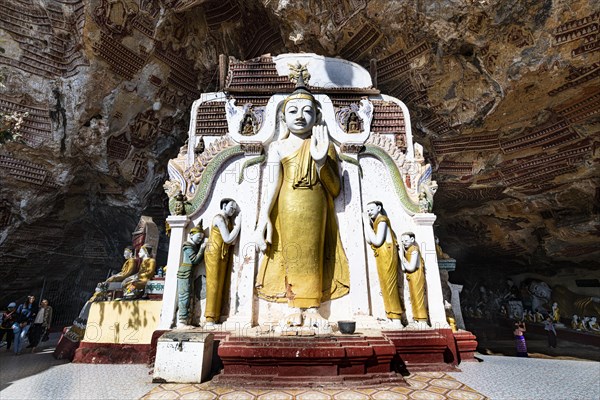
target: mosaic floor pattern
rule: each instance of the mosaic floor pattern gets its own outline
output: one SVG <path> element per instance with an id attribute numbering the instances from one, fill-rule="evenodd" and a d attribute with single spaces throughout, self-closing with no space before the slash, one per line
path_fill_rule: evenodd
<path id="1" fill-rule="evenodd" d="M 454 399 L 459 400 L 473 400 L 486 399 L 486 397 L 448 375 L 442 372 L 419 372 L 406 377 L 409 387 L 397 386 L 385 386 L 374 388 L 299 389 L 276 389 L 272 390 L 231 388 L 215 385 L 209 382 L 201 384 L 161 384 L 144 396 L 143 400 L 173 399 L 200 400 L 210 400 L 214 399 L 237 400 L 255 399 L 264 400 L 360 400 L 374 399 L 381 400 L 395 399 L 434 400 Z"/>

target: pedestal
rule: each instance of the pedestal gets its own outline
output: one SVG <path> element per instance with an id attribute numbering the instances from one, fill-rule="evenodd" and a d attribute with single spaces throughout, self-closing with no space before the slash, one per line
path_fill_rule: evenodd
<path id="1" fill-rule="evenodd" d="M 229 337 L 220 344 L 218 353 L 223 363 L 223 372 L 212 380 L 227 385 L 262 387 L 304 387 L 349 385 L 353 386 L 370 385 L 385 383 L 399 385 L 407 385 L 401 375 L 393 372 L 392 361 L 396 353 L 395 347 L 382 336 L 372 336 L 349 335 L 338 336 L 302 338 L 274 337 L 263 338 L 245 337 Z"/>
<path id="2" fill-rule="evenodd" d="M 432 330 L 397 330 L 383 331 L 382 334 L 394 345 L 400 361 L 401 371 L 407 372 L 424 371 L 456 371 L 456 366 L 459 361 L 454 336 L 450 329 L 436 329 Z"/>
<path id="3" fill-rule="evenodd" d="M 75 353 L 73 362 L 102 364 L 106 363 L 115 364 L 147 363 L 150 355 L 152 336 L 158 325 L 162 302 L 153 300 L 136 300 L 132 301 L 109 301 L 93 303 L 90 310 L 84 337 Z"/>
<path id="4" fill-rule="evenodd" d="M 200 383 L 208 380 L 211 371 L 213 348 L 213 334 L 201 331 L 172 331 L 162 335 L 158 340 L 154 369 L 153 382 L 188 383 Z"/>

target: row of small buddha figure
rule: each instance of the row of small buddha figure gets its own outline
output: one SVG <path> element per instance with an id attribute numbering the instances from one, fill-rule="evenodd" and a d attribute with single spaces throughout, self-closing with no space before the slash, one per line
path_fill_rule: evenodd
<path id="1" fill-rule="evenodd" d="M 522 319 L 528 322 L 543 323 L 546 318 L 539 309 L 536 309 L 534 313 L 531 309 L 524 309 Z M 553 302 L 552 309 L 548 315 L 551 317 L 552 321 L 557 324 L 561 324 L 561 316 L 559 307 L 557 302 Z M 504 306 L 502 306 L 501 312 L 505 317 L 506 310 Z"/>
<path id="2" fill-rule="evenodd" d="M 154 277 L 156 273 L 156 262 L 152 255 L 152 246 L 146 244 L 141 247 L 137 254 L 141 261 L 138 269 L 135 255 L 135 251 L 133 247 L 129 246 L 124 249 L 124 255 L 125 261 L 120 272 L 111 276 L 105 281 L 98 284 L 94 294 L 90 300 L 91 302 L 107 300 L 107 293 L 110 283 L 121 283 L 124 299 L 137 299 L 143 296 L 148 281 Z"/>
<path id="3" fill-rule="evenodd" d="M 594 333 L 600 334 L 600 325 L 597 320 L 597 317 L 593 316 L 586 316 L 582 318 L 575 314 L 572 317 L 571 324 L 571 328 L 578 331 L 586 331 Z"/>

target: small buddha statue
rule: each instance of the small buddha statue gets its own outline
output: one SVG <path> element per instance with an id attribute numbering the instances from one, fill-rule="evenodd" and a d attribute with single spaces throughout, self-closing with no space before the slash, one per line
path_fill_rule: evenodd
<path id="1" fill-rule="evenodd" d="M 526 322 L 535 322 L 535 318 L 533 313 L 529 310 L 525 310 L 525 315 L 524 315 Z"/>
<path id="2" fill-rule="evenodd" d="M 245 115 L 243 120 L 242 123 L 241 131 L 241 135 L 246 136 L 251 136 L 255 134 L 253 120 L 251 114 L 250 115 L 249 113 Z"/>
<path id="3" fill-rule="evenodd" d="M 346 132 L 350 134 L 353 134 L 360 133 L 360 122 L 358 117 L 356 113 L 352 111 L 349 115 L 346 128 Z"/>
<path id="4" fill-rule="evenodd" d="M 156 268 L 156 262 L 154 258 L 151 258 L 152 250 L 152 246 L 148 245 L 143 245 L 139 250 L 138 255 L 142 260 L 141 264 L 137 273 L 127 278 L 121 283 L 124 290 L 124 298 L 129 299 L 134 299 L 142 297 L 147 283 L 155 274 Z"/>
<path id="5" fill-rule="evenodd" d="M 538 322 L 541 323 L 544 319 L 543 314 L 538 310 L 540 309 L 536 309 L 536 311 L 534 315 L 534 322 Z"/>
<path id="6" fill-rule="evenodd" d="M 552 316 L 553 322 L 558 323 L 560 323 L 560 310 L 557 302 L 554 302 L 552 306 Z"/>
<path id="7" fill-rule="evenodd" d="M 594 332 L 595 333 L 599 333 L 600 331 L 600 326 L 597 321 L 597 318 L 594 316 L 590 318 L 589 325 L 590 330 Z"/>
<path id="8" fill-rule="evenodd" d="M 580 327 L 582 331 L 588 331 L 589 329 L 589 325 L 590 317 L 587 317 L 587 316 L 582 319 L 584 320 L 580 320 Z"/>
<path id="9" fill-rule="evenodd" d="M 572 317 L 571 324 L 571 328 L 575 330 L 579 329 L 579 320 L 578 315 L 574 314 Z"/>

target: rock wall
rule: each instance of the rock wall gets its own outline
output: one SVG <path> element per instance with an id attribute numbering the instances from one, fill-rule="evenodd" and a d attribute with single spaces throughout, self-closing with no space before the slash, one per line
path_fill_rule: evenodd
<path id="1" fill-rule="evenodd" d="M 168 209 L 162 189 L 167 160 L 175 156 L 186 135 L 191 102 L 201 93 L 219 88 L 219 53 L 246 60 L 263 54 L 304 51 L 345 58 L 370 68 L 381 90 L 403 100 L 410 108 L 417 141 L 424 143 L 440 187 L 436 199 L 437 231 L 446 252 L 458 260 L 458 273 L 501 269 L 508 274 L 524 268 L 533 273 L 551 274 L 564 267 L 598 268 L 600 197 L 599 153 L 600 109 L 600 8 L 594 0 L 482 0 L 412 1 L 322 0 L 285 1 L 197 0 L 0 0 L 0 73 L 6 78 L 0 92 L 0 112 L 29 112 L 21 129 L 22 141 L 0 144 L 0 305 L 44 288 L 46 295 L 63 310 L 77 309 L 96 283 L 121 264 L 120 255 L 141 214 L 152 215 L 161 228 Z M 165 236 L 158 256 L 165 258 Z"/>

